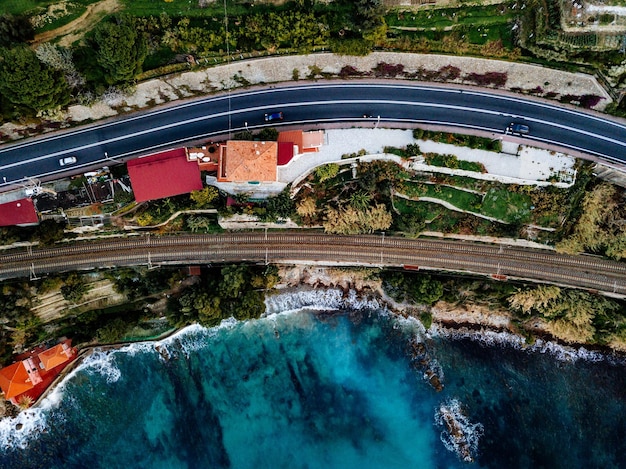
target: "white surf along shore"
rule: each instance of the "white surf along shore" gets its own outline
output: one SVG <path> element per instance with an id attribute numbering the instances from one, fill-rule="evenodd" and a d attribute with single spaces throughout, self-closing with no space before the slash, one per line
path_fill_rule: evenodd
<path id="1" fill-rule="evenodd" d="M 296 313 L 304 309 L 325 311 L 356 310 L 369 310 L 396 316 L 400 327 L 409 327 L 418 343 L 440 338 L 452 340 L 467 339 L 476 341 L 487 347 L 512 347 L 532 353 L 548 353 L 558 360 L 571 361 L 581 360 L 622 362 L 624 360 L 580 347 L 571 347 L 547 340 L 537 339 L 530 345 L 524 337 L 516 333 L 511 323 L 512 316 L 507 311 L 491 311 L 479 306 L 457 307 L 441 302 L 432 307 L 400 304 L 384 294 L 379 280 L 370 279 L 371 269 L 362 268 L 344 269 L 310 266 L 283 266 L 280 273 L 282 280 L 276 292 L 266 297 L 266 312 L 260 320 L 273 320 L 279 315 Z M 124 345 L 92 347 L 89 352 L 72 364 L 62 381 L 49 391 L 35 406 L 20 413 L 16 416 L 0 419 L 0 448 L 26 448 L 30 440 L 46 430 L 52 423 L 48 421 L 51 411 L 59 405 L 63 399 L 67 384 L 77 373 L 86 371 L 104 376 L 108 382 L 113 383 L 120 379 L 122 373 L 116 365 L 115 354 L 159 353 L 162 360 L 168 360 L 171 355 L 182 353 L 186 356 L 206 345 L 206 339 L 215 335 L 221 329 L 234 327 L 239 323 L 231 317 L 212 329 L 208 329 L 196 324 L 188 326 L 161 340 L 135 343 Z M 432 314 L 432 324 L 427 331 L 418 318 L 423 313 L 428 311 Z"/>

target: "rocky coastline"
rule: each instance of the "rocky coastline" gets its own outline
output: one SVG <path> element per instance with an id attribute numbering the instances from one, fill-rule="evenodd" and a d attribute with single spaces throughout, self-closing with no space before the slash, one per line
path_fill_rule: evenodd
<path id="1" fill-rule="evenodd" d="M 626 355 L 611 348 L 584 344 L 568 344 L 560 342 L 549 333 L 540 320 L 521 327 L 511 312 L 504 309 L 493 309 L 473 303 L 455 304 L 439 301 L 433 306 L 399 303 L 384 293 L 381 280 L 372 275 L 373 268 L 342 268 L 302 265 L 289 266 L 280 266 L 279 273 L 282 282 L 277 285 L 277 295 L 306 291 L 316 293 L 338 291 L 348 303 L 382 308 L 399 317 L 410 318 L 420 321 L 425 313 L 429 315 L 432 321 L 424 330 L 427 337 L 442 336 L 454 338 L 467 338 L 491 345 L 501 345 L 506 344 L 522 348 L 534 348 L 540 351 L 552 351 L 565 359 L 575 359 L 583 357 L 594 359 L 601 357 L 622 361 L 626 360 Z M 431 358 L 427 346 L 416 340 L 408 344 L 407 353 L 412 359 L 413 366 L 436 391 L 442 391 L 444 384 L 438 369 Z M 92 352 L 118 349 L 130 344 L 125 343 L 90 345 L 80 350 L 78 358 L 63 371 L 34 405 L 35 407 Z M 6 401 L 4 408 L 0 408 L 0 418 L 15 416 L 18 410 Z M 161 340 L 179 330 L 173 330 L 156 340 Z M 268 311 L 267 316 L 274 312 Z"/>
<path id="2" fill-rule="evenodd" d="M 400 303 L 384 293 L 380 279 L 371 277 L 372 269 L 364 268 L 340 268 L 302 265 L 300 266 L 280 266 L 280 276 L 283 282 L 277 286 L 280 292 L 302 288 L 323 289 L 340 289 L 345 296 L 354 295 L 365 300 L 376 301 L 392 313 L 405 318 L 411 317 L 420 320 L 424 313 L 428 314 L 432 321 L 426 333 L 441 336 L 468 338 L 486 343 L 497 344 L 507 343 L 520 347 L 550 348 L 556 346 L 567 352 L 562 355 L 571 357 L 583 355 L 587 352 L 595 356 L 602 355 L 618 361 L 626 360 L 626 353 L 607 346 L 585 343 L 566 343 L 553 336 L 548 330 L 546 322 L 540 319 L 520 323 L 511 312 L 503 308 L 493 308 L 470 302 L 455 304 L 440 300 L 432 306 Z"/>

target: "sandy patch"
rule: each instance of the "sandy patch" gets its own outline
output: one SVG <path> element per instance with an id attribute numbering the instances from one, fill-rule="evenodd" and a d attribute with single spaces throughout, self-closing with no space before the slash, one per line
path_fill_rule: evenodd
<path id="1" fill-rule="evenodd" d="M 69 106 L 67 113 L 68 119 L 72 121 L 78 122 L 90 119 L 92 120 L 96 120 L 117 115 L 117 111 L 102 101 L 100 101 L 90 106 L 80 105 Z"/>
<path id="2" fill-rule="evenodd" d="M 124 103 L 126 106 L 142 108 L 152 104 L 162 104 L 179 98 L 175 88 L 163 80 L 152 80 L 138 84 L 135 91 L 124 99 Z"/>

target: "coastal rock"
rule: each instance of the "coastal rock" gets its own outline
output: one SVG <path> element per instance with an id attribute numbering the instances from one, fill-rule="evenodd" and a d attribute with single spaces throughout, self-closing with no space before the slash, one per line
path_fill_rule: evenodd
<path id="1" fill-rule="evenodd" d="M 409 347 L 408 354 L 411 358 L 412 362 L 412 367 L 416 370 L 422 373 L 424 378 L 436 392 L 442 391 L 444 387 L 443 380 L 443 371 L 437 362 L 430 354 L 425 344 L 415 338 L 409 342 L 408 349 Z"/>
<path id="2" fill-rule="evenodd" d="M 463 462 L 474 462 L 476 453 L 478 448 L 478 442 L 483 433 L 483 426 L 480 424 L 472 424 L 465 414 L 459 401 L 454 398 L 441 404 L 435 415 L 435 420 L 438 425 L 443 427 L 441 434 L 441 440 L 447 449 L 455 452 Z"/>

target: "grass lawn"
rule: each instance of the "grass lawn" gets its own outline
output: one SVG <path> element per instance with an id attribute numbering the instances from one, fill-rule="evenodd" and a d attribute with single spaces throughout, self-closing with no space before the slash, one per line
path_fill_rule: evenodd
<path id="1" fill-rule="evenodd" d="M 489 41 L 501 40 L 505 47 L 510 48 L 514 46 L 511 28 L 512 24 L 505 22 L 498 22 L 493 24 L 480 27 L 472 26 L 467 33 L 468 42 L 474 44 L 484 44 Z"/>
<path id="2" fill-rule="evenodd" d="M 424 155 L 426 163 L 430 165 L 455 169 L 459 169 L 467 171 L 480 172 L 478 173 L 486 172 L 484 165 L 482 163 L 459 160 L 454 155 L 434 154 L 429 153 Z"/>
<path id="3" fill-rule="evenodd" d="M 477 26 L 496 23 L 501 23 L 509 21 L 513 16 L 513 12 L 503 5 L 488 5 L 484 6 L 466 6 L 462 8 L 448 8 L 426 9 L 415 12 L 406 11 L 402 12 L 394 12 L 389 14 L 385 17 L 387 24 L 391 27 L 397 26 L 402 27 L 431 28 L 437 29 L 457 25 L 466 25 Z"/>
<path id="4" fill-rule="evenodd" d="M 401 214 L 408 215 L 412 215 L 418 218 L 426 221 L 425 230 L 442 232 L 448 233 L 461 232 L 489 235 L 495 235 L 494 230 L 499 229 L 503 225 L 494 224 L 489 221 L 467 214 L 451 211 L 440 205 L 428 202 L 418 201 L 414 201 L 398 198 L 394 198 L 394 206 Z M 467 227 L 469 220 L 471 227 Z"/>
<path id="5" fill-rule="evenodd" d="M 224 6 L 223 2 L 215 2 L 203 9 L 198 6 L 198 0 L 173 0 L 169 1 L 159 0 L 120 0 L 124 7 L 124 11 L 134 16 L 158 16 L 162 13 L 166 13 L 171 17 L 191 17 L 198 16 L 223 18 L 224 14 Z M 227 11 L 229 16 L 241 15 L 251 10 L 237 1 L 227 0 Z"/>
<path id="6" fill-rule="evenodd" d="M 408 200 L 403 198 L 395 197 L 394 200 L 394 207 L 402 214 L 414 214 L 428 221 L 438 217 L 448 211 L 440 205 L 427 202 L 421 202 Z"/>
<path id="7" fill-rule="evenodd" d="M 561 219 L 559 214 L 545 214 L 540 216 L 534 216 L 532 219 L 532 223 L 539 226 L 546 227 L 559 228 Z"/>
<path id="8" fill-rule="evenodd" d="M 512 192 L 505 188 L 492 188 L 488 190 L 484 197 L 478 194 L 446 186 L 431 184 L 423 184 L 412 182 L 405 182 L 403 190 L 406 195 L 412 197 L 429 197 L 438 199 L 449 203 L 461 210 L 472 212 L 495 218 L 509 223 L 516 222 L 528 222 L 531 217 L 532 200 L 528 195 Z"/>
<path id="9" fill-rule="evenodd" d="M 484 198 L 482 206 L 481 213 L 493 217 L 509 222 L 525 222 L 529 220 L 531 213 L 531 198 L 527 195 L 509 191 L 505 189 L 492 189 L 487 192 Z"/>
<path id="10" fill-rule="evenodd" d="M 445 186 L 430 184 L 417 184 L 409 182 L 405 183 L 406 191 L 406 195 L 413 197 L 426 197 L 435 198 L 449 203 L 462 210 L 476 212 L 480 210 L 482 198 L 480 195 L 470 192 Z"/>
<path id="11" fill-rule="evenodd" d="M 490 189 L 500 184 L 480 179 L 475 179 L 470 177 L 451 175 L 437 175 L 437 183 L 463 188 L 469 189 L 483 193 L 486 193 Z"/>
<path id="12" fill-rule="evenodd" d="M 15 15 L 20 15 L 29 12 L 34 9 L 45 8 L 50 4 L 57 3 L 53 0 L 48 1 L 28 0 L 2 0 L 2 13 L 9 13 Z"/>

